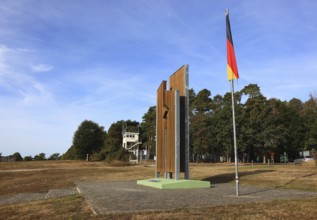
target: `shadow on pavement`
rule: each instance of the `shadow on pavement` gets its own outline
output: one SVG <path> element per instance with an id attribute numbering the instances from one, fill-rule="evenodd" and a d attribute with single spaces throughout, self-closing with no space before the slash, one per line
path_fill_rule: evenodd
<path id="1" fill-rule="evenodd" d="M 235 180 L 235 173 L 233 172 L 231 173 L 221 174 L 213 176 L 212 176 L 202 179 L 202 181 L 208 181 L 212 183 L 210 184 L 214 184 L 227 183 Z M 276 171 L 274 170 L 255 170 L 257 171 L 239 172 L 239 176 L 240 178 L 244 176 L 253 175 L 270 172 Z"/>

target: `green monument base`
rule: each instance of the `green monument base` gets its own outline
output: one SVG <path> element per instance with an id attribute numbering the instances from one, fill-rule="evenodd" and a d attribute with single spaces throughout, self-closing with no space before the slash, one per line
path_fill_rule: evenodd
<path id="1" fill-rule="evenodd" d="M 173 179 L 157 178 L 152 178 L 154 179 L 138 180 L 137 183 L 139 185 L 147 186 L 160 189 L 185 189 L 204 188 L 210 188 L 210 183 L 209 181 L 189 180 L 177 180 Z"/>

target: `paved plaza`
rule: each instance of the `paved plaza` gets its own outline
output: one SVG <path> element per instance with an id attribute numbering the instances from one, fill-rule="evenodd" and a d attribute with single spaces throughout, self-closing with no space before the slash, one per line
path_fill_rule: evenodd
<path id="1" fill-rule="evenodd" d="M 229 183 L 212 184 L 211 188 L 197 189 L 166 189 L 164 190 L 138 185 L 136 181 L 85 181 L 83 182 L 77 182 L 77 189 L 53 189 L 43 193 L 22 193 L 11 196 L 0 196 L 0 205 L 28 202 L 72 195 L 80 193 L 84 196 L 94 213 L 100 215 L 119 213 L 128 213 L 148 211 L 160 211 L 171 210 L 181 208 L 189 208 L 246 203 L 263 202 L 267 201 L 313 197 L 317 197 L 317 193 L 297 190 L 277 189 L 271 189 L 248 186 L 240 186 L 240 197 L 235 197 L 235 183 Z"/>
<path id="2" fill-rule="evenodd" d="M 82 193 L 88 202 L 95 214 L 101 215 L 115 213 L 126 213 L 146 211 L 156 211 L 171 210 L 179 208 L 187 208 L 202 207 L 220 205 L 232 204 L 249 203 L 269 201 L 281 199 L 292 199 L 310 197 L 317 197 L 317 193 L 304 191 L 280 189 L 269 189 L 250 186 L 240 186 L 240 197 L 235 197 L 235 183 L 229 183 L 213 184 L 211 188 L 199 189 L 182 189 L 164 190 L 143 186 L 137 185 L 135 181 L 87 181 L 77 183 L 79 192 Z"/>

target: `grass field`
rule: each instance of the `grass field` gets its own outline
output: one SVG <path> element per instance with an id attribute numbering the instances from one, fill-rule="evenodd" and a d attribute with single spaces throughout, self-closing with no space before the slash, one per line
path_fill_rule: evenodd
<path id="1" fill-rule="evenodd" d="M 83 197 L 78 194 L 64 197 L 25 203 L 0 206 L 0 219 L 123 219 L 270 219 L 274 218 L 283 219 L 314 219 L 317 215 L 317 198 L 293 200 L 279 200 L 267 203 L 244 204 L 238 205 L 207 207 L 196 209 L 182 209 L 166 212 L 152 212 L 129 214 L 120 214 L 104 216 L 94 216 Z M 150 165 L 128 166 L 117 166 L 113 167 L 101 162 L 67 161 L 35 161 L 28 162 L 0 163 L 0 196 L 7 196 L 25 192 L 46 192 L 50 189 L 69 188 L 76 187 L 75 182 L 85 180 L 134 180 L 150 178 L 154 176 L 154 166 Z M 242 185 L 251 185 L 263 187 L 305 190 L 317 192 L 317 167 L 313 166 L 275 165 L 239 165 L 240 181 Z M 233 182 L 234 176 L 234 166 L 226 164 L 190 164 L 191 179 L 208 180 L 212 183 L 218 183 Z"/>

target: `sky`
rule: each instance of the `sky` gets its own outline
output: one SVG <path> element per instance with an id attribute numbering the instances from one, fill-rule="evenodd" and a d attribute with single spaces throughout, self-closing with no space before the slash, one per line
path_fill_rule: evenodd
<path id="1" fill-rule="evenodd" d="M 277 98 L 283 101 L 290 101 L 293 97 L 307 102 L 310 94 L 317 95 L 317 1 L 307 0 L 282 0 L 194 0 L 53 0 L 49 1 L 31 0 L 1 0 L 0 9 L 0 152 L 3 156 L 19 152 L 23 157 L 43 153 L 48 157 L 54 153 L 64 154 L 72 144 L 73 135 L 83 120 L 91 120 L 108 130 L 111 124 L 121 120 L 135 120 L 140 122 L 150 106 L 156 105 L 156 91 L 159 85 L 184 64 L 189 64 L 189 85 L 196 93 L 205 88 L 210 90 L 213 96 L 230 92 L 230 84 L 227 77 L 225 18 L 225 9 L 229 8 L 232 35 L 240 78 L 235 83 L 235 90 L 241 90 L 245 86 L 252 83 L 259 86 L 263 95 L 269 98 Z"/>

